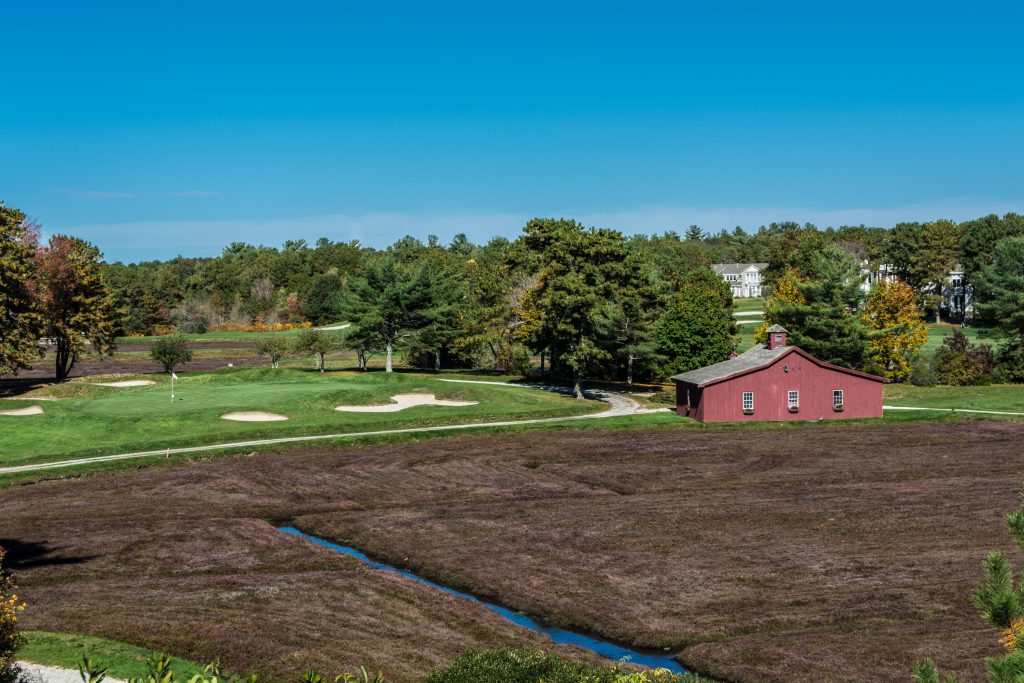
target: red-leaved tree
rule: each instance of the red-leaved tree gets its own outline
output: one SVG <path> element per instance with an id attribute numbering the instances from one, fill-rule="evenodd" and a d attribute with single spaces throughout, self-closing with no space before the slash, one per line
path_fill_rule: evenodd
<path id="1" fill-rule="evenodd" d="M 102 255 L 96 247 L 80 239 L 63 235 L 54 235 L 45 246 L 40 247 L 36 253 L 36 271 L 33 287 L 38 307 L 43 313 L 45 324 L 44 334 L 56 347 L 56 378 L 61 381 L 67 378 L 79 355 L 91 344 L 91 351 L 102 356 L 112 353 L 115 348 L 116 330 L 123 314 L 116 306 L 110 289 L 102 277 Z"/>

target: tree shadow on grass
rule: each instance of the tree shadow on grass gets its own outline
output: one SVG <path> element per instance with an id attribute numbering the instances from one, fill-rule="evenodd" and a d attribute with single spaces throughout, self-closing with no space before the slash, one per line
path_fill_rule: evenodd
<path id="1" fill-rule="evenodd" d="M 10 570 L 23 570 L 46 566 L 54 566 L 78 564 L 95 559 L 99 555 L 83 555 L 73 556 L 56 554 L 45 542 L 22 541 L 17 539 L 0 538 L 0 547 L 7 551 L 4 560 L 4 568 Z"/>

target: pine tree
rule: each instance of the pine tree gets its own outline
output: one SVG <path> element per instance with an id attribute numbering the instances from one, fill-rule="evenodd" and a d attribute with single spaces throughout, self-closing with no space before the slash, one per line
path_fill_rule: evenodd
<path id="1" fill-rule="evenodd" d="M 1024 346 L 1024 237 L 1011 237 L 997 242 L 992 257 L 993 263 L 982 267 L 977 281 L 978 290 L 984 292 L 984 299 L 978 302 L 976 308 L 984 319 L 992 320 L 1011 339 L 1011 343 L 1016 346 Z"/>
<path id="2" fill-rule="evenodd" d="M 572 370 L 575 396 L 582 397 L 581 379 L 612 357 L 599 343 L 602 328 L 607 326 L 606 307 L 626 279 L 626 243 L 620 232 L 604 229 L 586 229 L 574 220 L 536 219 L 529 222 L 525 229 L 525 243 L 542 264 L 535 286 L 525 295 L 523 305 L 525 323 L 519 331 L 535 350 L 551 349 L 553 360 Z"/>
<path id="3" fill-rule="evenodd" d="M 811 257 L 803 273 L 804 279 L 793 282 L 804 302 L 780 302 L 773 315 L 778 323 L 789 330 L 793 343 L 823 361 L 847 367 L 858 368 L 863 366 L 867 353 L 867 332 L 856 313 L 863 295 L 860 288 L 863 276 L 857 263 L 846 253 L 834 245 L 829 245 Z"/>
<path id="4" fill-rule="evenodd" d="M 1012 567 L 1003 552 L 996 551 L 989 554 L 983 563 L 985 582 L 972 593 L 973 601 L 983 619 L 998 631 L 1000 644 L 1008 651 L 1003 657 L 985 658 L 986 677 L 990 683 L 1018 683 L 1024 679 L 1024 576 L 1015 581 Z M 1005 520 L 1011 536 L 1018 548 L 1024 550 L 1024 505 L 1008 516 Z M 914 680 L 919 683 L 939 683 L 939 672 L 933 661 L 929 659 L 914 665 Z M 957 683 L 957 678 L 949 676 L 945 679 L 946 683 Z"/>

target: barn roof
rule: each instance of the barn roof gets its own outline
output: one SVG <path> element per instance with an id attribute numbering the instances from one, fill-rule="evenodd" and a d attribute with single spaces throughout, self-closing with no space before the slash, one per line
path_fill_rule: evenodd
<path id="1" fill-rule="evenodd" d="M 764 345 L 757 345 L 734 358 L 711 365 L 686 372 L 672 377 L 676 381 L 682 381 L 694 384 L 701 385 L 765 366 L 770 364 L 787 352 L 795 347 L 781 346 L 774 349 L 769 349 Z"/>
<path id="2" fill-rule="evenodd" d="M 783 356 L 789 353 L 797 353 L 815 363 L 821 367 L 881 382 L 889 382 L 884 378 L 831 364 L 818 360 L 805 351 L 795 346 L 781 346 L 771 349 L 764 345 L 756 345 L 742 354 L 725 361 L 674 376 L 670 379 L 702 386 L 716 383 L 723 380 L 767 367 Z"/>

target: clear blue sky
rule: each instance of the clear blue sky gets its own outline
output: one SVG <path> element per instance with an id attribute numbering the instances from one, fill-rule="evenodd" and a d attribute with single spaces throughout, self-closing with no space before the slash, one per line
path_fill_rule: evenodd
<path id="1" fill-rule="evenodd" d="M 683 229 L 692 222 L 713 229 L 783 220 L 888 225 L 902 219 L 963 218 L 1024 208 L 1024 56 L 1019 37 L 1024 11 L 1017 2 L 761 2 L 648 3 L 146 2 L 8 2 L 2 9 L 0 198 L 42 221 L 47 232 L 69 232 L 96 242 L 112 260 L 214 254 L 233 239 L 279 245 L 284 239 L 328 237 L 381 246 L 405 234 L 514 235 L 529 216 L 562 215 L 629 232 Z"/>

